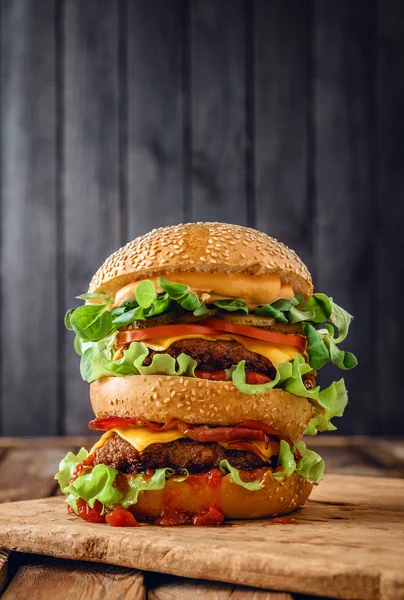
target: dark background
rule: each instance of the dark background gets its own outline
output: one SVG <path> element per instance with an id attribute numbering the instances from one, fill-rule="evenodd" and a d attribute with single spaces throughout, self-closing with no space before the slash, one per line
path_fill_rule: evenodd
<path id="1" fill-rule="evenodd" d="M 359 355 L 360 367 L 345 374 L 351 401 L 338 429 L 344 433 L 397 434 L 403 432 L 404 408 L 403 325 L 401 303 L 401 265 L 404 247 L 403 219 L 404 213 L 404 1 L 392 0 L 1 0 L 1 109 L 1 433 L 8 435 L 84 433 L 91 415 L 87 385 L 80 380 L 72 333 L 64 331 L 63 316 L 107 255 L 128 240 L 155 227 L 184 221 L 217 220 L 256 226 L 292 246 L 311 269 L 317 290 L 326 292 L 356 316 L 346 347 Z M 343 375 L 334 368 L 333 378 Z"/>

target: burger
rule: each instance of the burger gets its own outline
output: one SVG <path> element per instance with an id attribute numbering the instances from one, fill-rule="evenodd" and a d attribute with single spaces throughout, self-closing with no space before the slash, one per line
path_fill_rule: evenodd
<path id="1" fill-rule="evenodd" d="M 301 437 L 335 429 L 330 419 L 342 416 L 348 398 L 343 378 L 322 390 L 316 381 L 318 371 L 330 361 L 342 371 L 356 366 L 356 356 L 340 348 L 353 317 L 323 293 L 314 293 L 310 271 L 290 248 L 265 234 L 250 228 L 220 223 L 191 223 L 157 229 L 132 241 L 111 255 L 94 275 L 87 292 L 78 298 L 85 303 L 66 313 L 65 326 L 75 333 L 74 347 L 80 358 L 81 377 L 90 384 L 90 398 L 95 417 L 88 426 L 101 432 L 101 437 L 89 451 L 82 448 L 76 456 L 70 451 L 62 461 L 56 477 L 66 497 L 69 511 L 85 520 L 119 526 L 134 526 L 143 521 L 162 525 L 185 524 L 203 525 L 220 523 L 227 519 L 248 519 L 283 515 L 305 504 L 313 487 L 323 478 L 324 463 L 320 456 L 307 448 Z"/>

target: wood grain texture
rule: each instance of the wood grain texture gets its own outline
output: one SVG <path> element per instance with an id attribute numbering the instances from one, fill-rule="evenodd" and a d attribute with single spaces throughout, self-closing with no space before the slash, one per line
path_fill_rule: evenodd
<path id="1" fill-rule="evenodd" d="M 190 216 L 192 221 L 226 221 L 243 224 L 247 223 L 246 168 L 245 153 L 246 149 L 245 78 L 245 23 L 244 4 L 242 0 L 195 0 L 190 5 L 190 33 L 191 53 L 190 66 L 191 108 L 191 167 L 190 178 L 192 205 Z"/>
<path id="2" fill-rule="evenodd" d="M 183 123 L 182 36 L 183 3 L 179 0 L 155 0 L 151 3 L 140 0 L 130 0 L 128 4 L 125 34 L 127 46 L 125 84 L 127 91 L 127 106 L 126 155 L 123 166 L 125 170 L 128 202 L 127 237 L 132 239 L 156 227 L 183 222 Z"/>
<path id="3" fill-rule="evenodd" d="M 64 208 L 65 248 L 64 266 L 65 270 L 64 293 L 65 311 L 77 302 L 74 297 L 88 290 L 88 284 L 93 274 L 106 257 L 121 245 L 121 217 L 119 194 L 119 106 L 118 13 L 119 3 L 114 0 L 106 0 L 100 3 L 96 0 L 68 0 L 64 3 L 63 20 L 64 31 L 63 90 L 63 166 L 62 181 Z M 88 384 L 82 381 L 78 372 L 79 360 L 73 348 L 73 334 L 65 331 L 64 361 L 65 433 L 84 433 L 92 416 L 88 395 Z"/>
<path id="4" fill-rule="evenodd" d="M 377 183 L 378 195 L 377 218 L 378 226 L 375 247 L 377 258 L 377 291 L 376 308 L 378 316 L 377 331 L 377 363 L 381 366 L 377 389 L 379 406 L 378 430 L 398 435 L 403 430 L 404 416 L 404 403 L 397 400 L 397 391 L 404 385 L 404 373 L 402 369 L 397 369 L 393 361 L 389 360 L 389 356 L 397 355 L 400 351 L 400 343 L 404 333 L 404 324 L 399 312 L 399 303 L 394 302 L 389 313 L 382 317 L 387 302 L 401 293 L 400 260 L 404 253 L 403 216 L 404 179 L 403 152 L 404 122 L 401 113 L 404 101 L 404 83 L 402 75 L 404 67 L 404 4 L 398 0 L 379 0 L 377 4 L 377 72 L 376 84 L 377 106 Z"/>
<path id="5" fill-rule="evenodd" d="M 56 113 L 55 54 L 56 50 L 55 29 L 55 2 L 51 0 L 4 0 L 0 7 L 1 33 L 1 110 L 0 114 L 2 175 L 1 180 L 2 213 L 0 226 L 2 295 L 1 322 L 2 333 L 1 378 L 3 432 L 14 436 L 28 432 L 34 435 L 57 433 L 57 403 L 55 399 L 57 387 L 57 285 L 56 168 Z"/>
<path id="6" fill-rule="evenodd" d="M 3 600 L 24 600 L 28 597 L 32 600 L 46 600 L 50 598 L 58 600 L 103 600 L 108 597 L 118 600 L 145 600 L 146 594 L 143 582 L 143 575 L 137 571 L 115 567 L 110 565 L 99 565 L 77 561 L 67 561 L 43 559 L 32 560 L 26 559 L 20 567 L 2 596 Z"/>
<path id="7" fill-rule="evenodd" d="M 281 2 L 274 0 L 256 0 L 254 4 L 255 82 L 255 144 L 254 148 L 255 166 L 256 226 L 292 247 L 307 264 L 311 271 L 314 266 L 311 249 L 312 242 L 311 227 L 313 217 L 308 189 L 308 177 L 307 168 L 309 157 L 308 136 L 309 74 L 309 16 L 308 3 L 300 0 L 285 0 Z"/>
<path id="8" fill-rule="evenodd" d="M 0 595 L 8 582 L 9 574 L 9 561 L 10 551 L 0 548 Z"/>
<path id="9" fill-rule="evenodd" d="M 324 291 L 356 317 L 344 346 L 360 358 L 358 368 L 344 374 L 351 401 L 344 416 L 337 425 L 342 433 L 360 433 L 376 431 L 381 410 L 380 402 L 371 373 L 375 361 L 374 326 L 374 309 L 369 298 L 370 292 L 376 286 L 373 262 L 373 241 L 376 224 L 375 214 L 372 208 L 372 131 L 373 125 L 372 73 L 372 55 L 374 3 L 363 0 L 352 2 L 345 0 L 333 4 L 319 0 L 315 4 L 314 82 L 315 156 L 316 206 L 316 220 L 313 234 L 315 242 L 317 271 L 316 290 Z M 320 383 L 324 386 L 335 380 L 335 366 L 320 371 Z M 361 398 L 367 398 L 365 411 Z"/>
<path id="10" fill-rule="evenodd" d="M 26 499 L 25 500 L 50 496 L 56 488 L 57 483 L 53 477 L 58 470 L 58 466 L 60 461 L 66 453 L 66 449 L 46 448 L 19 448 L 8 450 L 0 463 L 0 502 L 7 502 Z"/>
<path id="11" fill-rule="evenodd" d="M 54 498 L 3 505 L 0 514 L 0 544 L 14 550 L 26 552 L 39 552 L 58 557 L 102 562 L 196 578 L 205 578 L 262 588 L 343 598 L 395 600 L 404 596 L 404 575 L 401 567 L 404 548 L 404 480 L 330 476 L 315 489 L 308 504 L 294 514 L 296 525 L 277 524 L 270 520 L 233 523 L 224 527 L 200 528 L 196 537 L 194 528 L 161 528 L 143 525 L 135 530 L 121 530 L 104 525 L 92 525 L 67 514 L 62 499 Z"/>
<path id="12" fill-rule="evenodd" d="M 157 575 L 153 574 L 146 578 L 147 588 L 147 596 L 148 600 L 188 600 L 192 599 L 211 600 L 293 600 L 293 597 L 287 593 L 260 590 L 229 584 L 199 580 L 185 579 L 177 577 Z"/>

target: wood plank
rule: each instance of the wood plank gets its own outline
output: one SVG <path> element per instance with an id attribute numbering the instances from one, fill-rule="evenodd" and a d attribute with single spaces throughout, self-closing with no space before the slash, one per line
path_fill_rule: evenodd
<path id="1" fill-rule="evenodd" d="M 268 591 L 239 586 L 230 584 L 181 578 L 163 575 L 148 574 L 146 581 L 148 595 L 147 596 L 148 600 L 187 600 L 196 598 L 206 600 L 293 600 L 293 597 L 288 593 Z"/>
<path id="2" fill-rule="evenodd" d="M 402 569 L 404 546 L 404 481 L 377 478 L 330 475 L 313 491 L 311 499 L 304 508 L 294 513 L 295 525 L 278 524 L 270 519 L 264 520 L 235 522 L 223 527 L 200 528 L 196 536 L 193 527 L 161 528 L 146 524 L 134 530 L 122 530 L 104 525 L 94 525 L 67 514 L 61 497 L 2 505 L 0 513 L 0 543 L 14 550 L 26 552 L 40 552 L 57 557 L 111 563 L 127 567 L 219 581 L 267 589 L 352 599 L 396 600 L 404 595 L 404 575 Z"/>
<path id="3" fill-rule="evenodd" d="M 240 0 L 195 0 L 190 5 L 190 41 L 191 45 L 190 72 L 191 106 L 191 163 L 190 182 L 192 198 L 190 216 L 192 221 L 222 221 L 247 225 L 246 172 L 245 55 L 245 25 L 244 2 Z"/>
<path id="4" fill-rule="evenodd" d="M 103 600 L 107 597 L 123 600 L 145 600 L 146 596 L 145 588 L 143 584 L 143 575 L 137 571 L 130 569 L 125 569 L 109 565 L 100 565 L 75 561 L 65 561 L 40 558 L 34 559 L 26 557 L 1 598 L 5 600 L 24 600 L 28 597 L 32 600 L 46 600 L 50 598 L 57 600 L 73 599 L 78 600 Z"/>
<path id="5" fill-rule="evenodd" d="M 0 548 L 0 595 L 8 583 L 9 575 L 9 563 L 10 551 Z"/>
<path id="6" fill-rule="evenodd" d="M 320 382 L 323 387 L 344 375 L 351 399 L 344 419 L 336 419 L 336 426 L 344 433 L 362 433 L 376 431 L 380 402 L 371 373 L 375 363 L 374 324 L 374 309 L 368 301 L 375 289 L 374 272 L 368 265 L 372 254 L 375 214 L 372 209 L 371 160 L 372 142 L 371 138 L 372 98 L 372 51 L 374 3 L 363 0 L 352 2 L 345 0 L 332 4 L 319 0 L 315 4 L 315 29 L 314 98 L 315 124 L 316 225 L 314 233 L 317 270 L 316 288 L 333 297 L 335 301 L 354 315 L 355 319 L 344 347 L 359 356 L 360 363 L 356 369 L 346 373 L 337 372 L 333 365 L 325 367 L 320 374 Z"/>
<path id="7" fill-rule="evenodd" d="M 378 202 L 376 210 L 377 220 L 377 236 L 375 240 L 376 273 L 377 287 L 376 296 L 377 326 L 374 346 L 377 350 L 376 361 L 378 365 L 377 390 L 377 400 L 379 408 L 377 415 L 377 428 L 382 434 L 401 435 L 404 421 L 404 403 L 397 398 L 397 392 L 404 384 L 404 371 L 396 366 L 390 357 L 397 356 L 400 351 L 400 341 L 404 333 L 404 324 L 400 314 L 399 303 L 390 301 L 401 294 L 401 282 L 396 273 L 397 266 L 404 253 L 404 239 L 402 228 L 404 213 L 403 202 L 404 190 L 403 149 L 404 125 L 402 114 L 402 108 L 404 104 L 404 83 L 402 75 L 404 67 L 404 4 L 399 0 L 377 0 L 377 55 L 376 78 L 377 110 L 377 130 L 375 144 L 377 144 L 377 176 Z M 392 303 L 391 309 L 385 311 L 386 303 Z"/>
<path id="8" fill-rule="evenodd" d="M 119 17 L 118 13 L 119 3 L 114 0 L 105 0 L 101 3 L 97 0 L 67 0 L 64 4 L 64 42 L 63 105 L 64 109 L 63 132 L 63 164 L 62 183 L 64 203 L 65 253 L 64 304 L 65 311 L 77 302 L 73 298 L 87 290 L 90 279 L 106 257 L 122 244 L 121 229 L 120 194 L 119 133 Z M 88 384 L 81 380 L 78 368 L 79 360 L 73 349 L 73 334 L 65 332 L 64 354 L 64 419 L 64 433 L 85 433 L 92 413 L 88 397 Z"/>
<path id="9" fill-rule="evenodd" d="M 26 437 L 0 437 L 0 451 L 4 451 L 5 449 L 20 448 L 26 449 L 31 451 L 38 448 L 55 448 L 68 449 L 85 447 L 87 450 L 93 445 L 96 439 L 100 437 L 100 432 L 89 432 L 88 436 L 44 437 L 40 438 Z"/>
<path id="10" fill-rule="evenodd" d="M 125 82 L 127 93 L 127 116 L 125 172 L 128 202 L 127 237 L 132 239 L 159 226 L 175 224 L 183 221 L 183 105 L 182 72 L 183 3 L 179 0 L 155 0 L 151 3 L 140 0 L 131 0 L 128 4 L 126 23 L 127 63 Z"/>
<path id="11" fill-rule="evenodd" d="M 0 116 L 2 175 L 1 182 L 2 212 L 0 230 L 2 284 L 3 288 L 1 314 L 3 331 L 1 380 L 2 432 L 8 435 L 39 434 L 55 434 L 57 430 L 57 404 L 55 400 L 57 388 L 57 295 L 58 277 L 57 264 L 58 228 L 56 216 L 56 162 L 55 9 L 55 1 L 27 0 L 6 0 L 1 2 L 1 108 Z"/>
<path id="12" fill-rule="evenodd" d="M 260 229 L 291 246 L 312 270 L 314 266 L 312 256 L 312 233 L 313 211 L 311 190 L 309 186 L 307 163 L 310 151 L 308 135 L 309 85 L 309 67 L 310 37 L 309 4 L 300 0 L 285 0 L 281 1 L 256 0 L 254 4 L 255 77 L 255 144 L 254 148 L 255 166 L 256 225 Z"/>
<path id="13" fill-rule="evenodd" d="M 52 494 L 56 488 L 57 484 L 54 478 L 55 473 L 57 472 L 59 463 L 65 454 L 65 450 L 48 448 L 31 450 L 33 449 L 12 449 L 8 451 L 3 459 L 0 463 L 0 502 L 6 502 L 46 497 Z"/>

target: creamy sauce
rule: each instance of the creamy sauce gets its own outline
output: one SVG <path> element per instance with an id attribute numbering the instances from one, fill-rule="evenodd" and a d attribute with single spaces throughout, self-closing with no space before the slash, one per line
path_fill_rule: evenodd
<path id="1" fill-rule="evenodd" d="M 173 273 L 168 276 L 169 282 L 185 284 L 208 304 L 220 299 L 239 299 L 245 302 L 251 310 L 262 304 L 272 303 L 281 298 L 292 298 L 294 294 L 293 288 L 288 285 L 283 285 L 277 275 L 256 275 L 188 272 L 190 273 Z M 116 295 L 113 307 L 119 306 L 124 302 L 135 298 L 136 289 L 140 282 L 138 281 L 127 285 L 119 290 Z M 164 290 L 157 284 L 157 277 L 150 278 L 159 293 Z"/>

